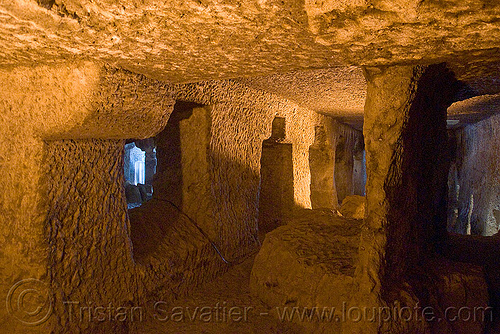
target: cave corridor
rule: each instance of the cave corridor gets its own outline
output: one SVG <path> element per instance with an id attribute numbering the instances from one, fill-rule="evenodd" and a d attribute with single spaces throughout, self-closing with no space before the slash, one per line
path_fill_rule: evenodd
<path id="1" fill-rule="evenodd" d="M 180 333 L 244 333 L 441 334 L 500 333 L 500 4 L 490 0 L 248 0 L 0 0 L 0 333 L 121 333 L 125 334 Z"/>

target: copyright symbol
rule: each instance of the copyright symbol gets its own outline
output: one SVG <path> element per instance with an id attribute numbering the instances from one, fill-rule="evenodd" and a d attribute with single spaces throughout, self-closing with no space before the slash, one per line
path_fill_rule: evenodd
<path id="1" fill-rule="evenodd" d="M 7 296 L 6 303 L 8 313 L 24 324 L 34 326 L 41 324 L 47 320 L 50 316 L 52 311 L 52 300 L 48 285 L 37 279 L 31 278 L 22 280 L 14 284 L 10 289 Z"/>

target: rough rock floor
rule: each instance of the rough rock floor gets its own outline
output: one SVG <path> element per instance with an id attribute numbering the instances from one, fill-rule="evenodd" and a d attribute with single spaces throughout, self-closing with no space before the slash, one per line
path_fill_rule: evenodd
<path id="1" fill-rule="evenodd" d="M 183 333 L 196 333 L 215 334 L 226 333 L 237 334 L 264 333 L 297 334 L 302 332 L 296 325 L 281 321 L 271 315 L 272 311 L 268 308 L 255 297 L 250 294 L 249 280 L 254 258 L 253 256 L 244 262 L 234 266 L 222 276 L 197 288 L 187 297 L 176 301 L 174 305 L 161 305 L 158 314 L 158 318 L 142 322 L 137 329 L 137 333 L 144 334 Z M 234 307 L 233 312 L 241 311 L 241 321 L 230 321 L 228 316 L 229 310 Z M 176 318 L 172 320 L 163 321 L 168 313 L 173 316 L 177 311 Z M 238 320 L 239 316 L 235 312 L 232 320 Z M 242 317 L 247 307 L 247 318 Z M 215 315 L 215 309 L 218 305 L 219 313 Z M 226 316 L 224 320 L 223 315 L 224 306 Z M 201 314 L 208 311 L 211 315 Z"/>

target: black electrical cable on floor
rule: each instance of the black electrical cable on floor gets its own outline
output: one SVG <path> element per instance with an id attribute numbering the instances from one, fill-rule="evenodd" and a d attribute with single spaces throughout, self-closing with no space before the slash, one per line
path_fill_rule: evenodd
<path id="1" fill-rule="evenodd" d="M 189 220 L 197 229 L 209 242 L 212 246 L 223 262 L 229 265 L 230 263 L 225 258 L 220 251 L 216 245 L 210 238 L 201 228 L 195 221 L 184 212 L 175 204 L 172 201 L 165 199 L 154 198 L 157 200 L 167 202 L 172 205 L 172 206 Z"/>

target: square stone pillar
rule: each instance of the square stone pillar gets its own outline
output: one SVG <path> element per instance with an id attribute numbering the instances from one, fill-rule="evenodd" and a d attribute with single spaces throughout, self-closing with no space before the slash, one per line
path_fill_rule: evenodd
<path id="1" fill-rule="evenodd" d="M 54 319 L 57 323 L 55 332 L 80 332 L 84 333 L 103 332 L 126 332 L 131 322 L 130 314 L 126 316 L 118 315 L 117 309 L 125 311 L 141 305 L 141 285 L 138 281 L 136 269 L 133 257 L 125 195 L 123 189 L 123 156 L 124 140 L 60 140 L 47 142 L 46 159 L 47 174 L 44 180 L 48 186 L 48 199 L 50 204 L 46 226 L 49 243 L 49 272 L 53 297 Z M 101 315 L 105 308 L 106 316 Z"/>
<path id="2" fill-rule="evenodd" d="M 309 153 L 309 157 L 311 176 L 311 204 L 313 209 L 321 208 L 338 209 L 338 202 L 334 176 L 335 170 L 335 151 L 334 146 L 329 139 L 324 126 L 315 126 L 315 142 L 310 146 Z"/>
<path id="3" fill-rule="evenodd" d="M 177 102 L 167 125 L 163 131 L 156 136 L 158 166 L 153 185 L 153 199 L 168 200 L 198 224 L 203 231 L 209 235 L 211 240 L 216 240 L 216 235 L 213 214 L 213 197 L 211 193 L 211 182 L 209 166 L 210 160 L 209 152 L 211 124 L 211 107 L 199 105 L 193 103 Z"/>
<path id="4" fill-rule="evenodd" d="M 272 128 L 272 134 L 270 138 L 263 141 L 260 165 L 260 174 L 261 180 L 260 185 L 259 208 L 259 228 L 260 232 L 268 232 L 284 224 L 283 220 L 290 216 L 294 209 L 293 149 L 292 144 L 283 142 L 286 136 L 285 131 L 285 118 L 276 117 L 273 121 Z"/>
<path id="5" fill-rule="evenodd" d="M 460 86 L 444 64 L 428 66 L 367 68 L 365 74 L 368 84 L 367 98 L 365 106 L 364 126 L 367 172 L 367 182 L 366 186 L 367 210 L 360 247 L 360 262 L 356 272 L 355 294 L 350 303 L 350 307 L 366 307 L 380 310 L 380 307 L 397 305 L 413 307 L 418 304 L 423 307 L 431 305 L 433 274 L 424 264 L 436 255 L 446 235 L 446 205 L 448 161 L 443 148 L 447 147 L 446 110 Z M 347 321 L 342 328 L 345 333 L 376 333 L 386 330 L 392 333 L 427 332 L 430 327 L 425 321 L 413 319 L 409 322 L 403 322 L 398 319 L 388 322 L 364 321 L 357 322 Z"/>

